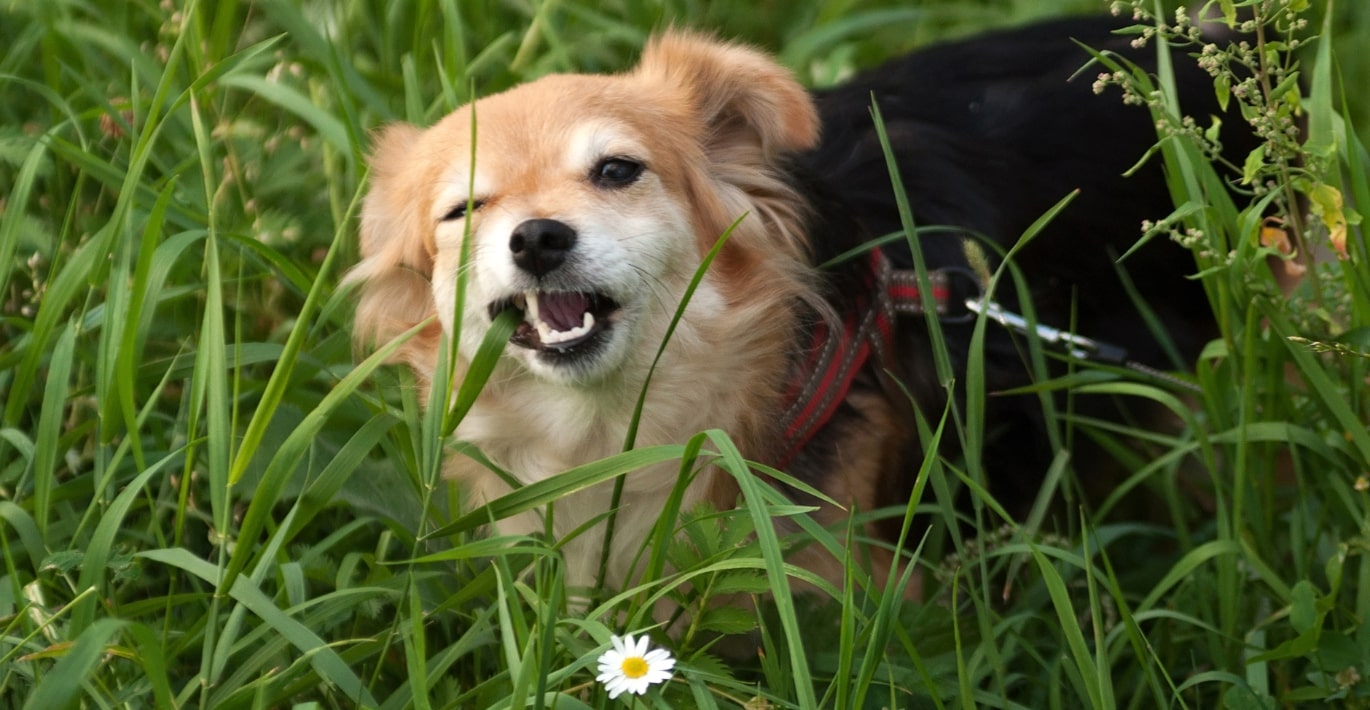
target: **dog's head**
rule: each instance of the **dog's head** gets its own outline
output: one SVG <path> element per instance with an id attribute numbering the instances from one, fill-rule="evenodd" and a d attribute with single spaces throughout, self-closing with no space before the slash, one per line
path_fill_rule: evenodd
<path id="1" fill-rule="evenodd" d="M 541 379 L 558 383 L 600 380 L 627 367 L 633 352 L 655 350 L 646 338 L 659 337 L 701 260 L 736 219 L 746 216 L 732 234 L 691 307 L 699 319 L 728 318 L 727 309 L 760 289 L 775 293 L 798 289 L 806 251 L 800 224 L 803 205 L 783 177 L 784 155 L 814 145 L 819 123 L 808 95 L 786 70 L 758 52 L 690 34 L 670 33 L 651 42 L 635 70 L 614 76 L 554 75 L 466 105 L 425 131 L 408 125 L 391 125 L 377 136 L 361 228 L 362 261 L 347 278 L 362 283 L 357 319 L 359 337 L 385 341 L 436 313 L 445 333 L 461 318 L 460 356 L 469 360 L 497 313 L 514 308 L 522 319 L 504 354 Z M 410 341 L 400 356 L 424 375 L 431 374 L 440 331 L 433 328 Z M 467 277 L 463 313 L 456 313 L 458 272 Z"/>

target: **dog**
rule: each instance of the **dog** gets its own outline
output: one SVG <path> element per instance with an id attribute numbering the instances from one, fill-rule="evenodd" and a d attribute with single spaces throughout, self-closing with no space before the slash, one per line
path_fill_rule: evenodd
<path id="1" fill-rule="evenodd" d="M 964 305 L 984 288 L 965 243 L 984 238 L 990 266 L 1045 212 L 1075 190 L 1077 195 L 1015 259 L 1038 319 L 1126 350 L 1131 360 L 1158 367 L 1183 366 L 1216 331 L 1201 286 L 1186 277 L 1194 263 L 1184 248 L 1156 239 L 1121 262 L 1134 290 L 1168 328 L 1173 347 L 1163 349 L 1119 277 L 1117 257 L 1136 242 L 1142 220 L 1166 216 L 1174 206 L 1156 160 L 1123 177 L 1157 140 L 1148 112 L 1092 90 L 1087 46 L 1154 67 L 1154 49 L 1134 50 L 1110 18 L 1060 20 L 927 48 L 856 76 L 838 88 L 809 92 L 779 63 L 758 50 L 689 31 L 669 30 L 650 41 L 635 68 L 618 75 L 551 75 L 465 105 L 427 129 L 398 123 L 378 131 L 360 226 L 360 261 L 345 279 L 357 285 L 356 337 L 380 344 L 427 322 L 396 353 L 426 388 L 433 380 L 443 339 L 454 338 L 459 379 L 497 316 L 513 309 L 518 323 L 484 388 L 454 434 L 524 485 L 620 452 L 650 372 L 636 445 L 683 443 L 701 430 L 722 429 L 748 459 L 781 468 L 849 509 L 905 504 L 924 454 L 916 414 L 935 420 L 962 392 L 974 324 Z M 1038 396 L 989 397 L 982 460 L 992 491 L 1010 510 L 1031 501 L 1053 454 Z M 609 558 L 608 584 L 621 586 L 678 478 L 678 465 L 664 464 L 633 472 L 624 481 Z M 611 490 L 604 483 L 556 502 L 554 534 L 586 529 L 563 546 L 570 585 L 590 586 L 598 568 Z M 1020 336 L 991 323 L 984 341 L 985 385 L 993 393 L 1031 383 Z M 917 224 L 954 227 L 918 238 L 926 269 L 949 277 L 925 296 L 907 240 L 874 241 L 904 229 L 890 170 L 891 157 Z M 475 506 L 511 492 L 508 482 L 468 456 L 451 455 L 445 470 Z M 736 506 L 739 490 L 733 477 L 709 468 L 688 485 L 683 505 Z M 1195 115 L 1218 114 L 1205 75 L 1176 70 L 1186 105 Z M 937 309 L 952 381 L 935 368 L 928 306 Z M 529 512 L 495 523 L 505 533 L 541 533 L 542 518 Z M 837 561 L 805 560 L 834 581 L 842 578 Z M 1020 310 L 1018 290 L 1004 288 L 999 303 Z M 891 149 L 883 149 L 871 105 L 877 106 Z M 716 254 L 686 303 L 692 280 L 710 253 Z M 683 313 L 655 363 L 681 302 Z M 824 520 L 839 520 L 844 511 L 827 506 Z M 920 292 L 893 303 L 898 288 Z"/>

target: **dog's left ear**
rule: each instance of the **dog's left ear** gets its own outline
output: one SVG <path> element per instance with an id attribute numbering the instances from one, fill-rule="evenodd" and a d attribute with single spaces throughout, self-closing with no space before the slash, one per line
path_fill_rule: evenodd
<path id="1" fill-rule="evenodd" d="M 815 145 L 819 136 L 819 118 L 810 96 L 789 71 L 761 52 L 696 34 L 672 31 L 653 39 L 645 49 L 634 75 L 651 82 L 682 89 L 708 132 L 706 142 L 711 153 L 741 146 L 758 146 L 767 160 L 784 153 L 807 149 Z"/>

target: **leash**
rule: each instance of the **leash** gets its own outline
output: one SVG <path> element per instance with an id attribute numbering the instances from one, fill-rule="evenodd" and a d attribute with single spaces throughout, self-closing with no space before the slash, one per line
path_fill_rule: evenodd
<path id="1" fill-rule="evenodd" d="M 1124 348 L 1085 337 L 1039 323 L 1031 326 L 1023 316 L 1004 309 L 997 303 L 991 300 L 981 298 L 965 300 L 966 308 L 991 320 L 1010 330 L 1023 334 L 1035 334 L 1042 342 L 1063 349 L 1067 354 L 1076 359 L 1120 366 L 1195 393 L 1202 393 L 1202 388 L 1193 383 L 1139 362 L 1127 359 L 1127 352 Z"/>
<path id="2" fill-rule="evenodd" d="M 797 373 L 785 395 L 788 405 L 782 415 L 783 430 L 781 455 L 777 460 L 777 468 L 786 469 L 815 435 L 827 424 L 846 397 L 853 380 L 873 354 L 882 368 L 890 361 L 897 315 L 924 315 L 926 307 L 915 270 L 894 270 L 879 248 L 870 250 L 862 288 L 848 312 L 844 314 L 839 335 L 823 320 L 815 324 L 810 346 L 795 368 Z M 979 314 L 1009 330 L 1037 338 L 1076 359 L 1121 366 L 1187 390 L 1201 392 L 1197 385 L 1128 358 L 1124 348 L 1040 323 L 1033 323 L 978 293 L 962 302 L 965 314 L 953 314 L 954 298 L 950 283 L 955 276 L 970 280 L 979 292 L 980 280 L 967 268 L 930 269 L 927 274 L 932 304 L 939 319 L 947 323 L 966 322 Z"/>
<path id="3" fill-rule="evenodd" d="M 996 302 L 982 298 L 965 300 L 965 304 L 968 309 L 998 323 L 1005 328 L 1023 334 L 1035 333 L 1042 342 L 1062 348 L 1073 358 L 1121 365 L 1126 364 L 1126 350 L 1120 347 L 1103 343 L 1039 323 L 1031 326 L 1024 317 L 1004 309 Z"/>

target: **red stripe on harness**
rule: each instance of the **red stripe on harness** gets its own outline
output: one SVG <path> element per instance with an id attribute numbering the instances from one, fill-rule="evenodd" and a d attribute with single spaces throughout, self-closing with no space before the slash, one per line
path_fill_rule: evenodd
<path id="1" fill-rule="evenodd" d="M 908 284 L 894 284 L 888 290 L 889 296 L 895 303 L 906 302 L 921 302 L 920 290 L 916 285 Z M 934 299 L 939 305 L 947 302 L 950 297 L 950 289 L 944 285 L 933 284 L 931 291 Z"/>
<path id="2" fill-rule="evenodd" d="M 887 260 L 879 249 L 871 249 L 862 293 L 858 294 L 851 309 L 843 315 L 841 332 L 835 335 L 827 323 L 820 322 L 815 326 L 810 346 L 802 362 L 797 363 L 786 397 L 782 454 L 777 461 L 777 467 L 783 469 L 790 465 L 803 449 L 830 420 L 846 397 L 857 374 L 861 372 L 873 351 L 882 365 L 892 351 L 896 313 L 922 313 L 924 304 L 913 272 L 893 272 Z M 945 277 L 938 272 L 930 272 L 931 289 L 938 313 L 945 312 L 951 296 Z"/>

